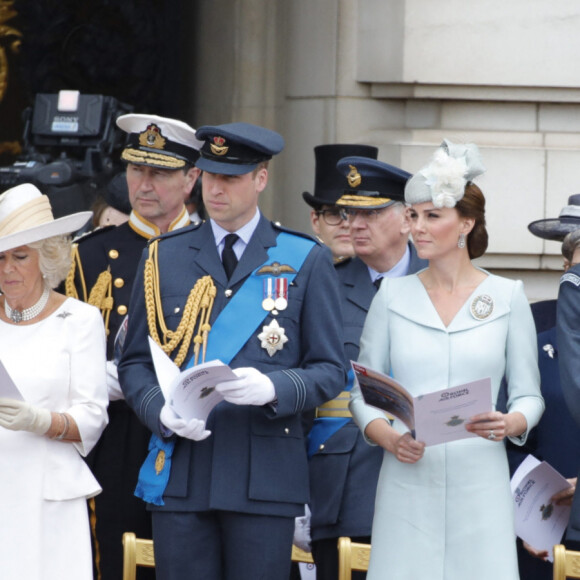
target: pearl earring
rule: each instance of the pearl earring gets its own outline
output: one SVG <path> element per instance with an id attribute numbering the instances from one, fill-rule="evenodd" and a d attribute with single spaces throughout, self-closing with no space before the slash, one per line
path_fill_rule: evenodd
<path id="1" fill-rule="evenodd" d="M 458 242 L 457 244 L 458 248 L 462 249 L 465 248 L 466 245 L 465 234 L 461 233 L 459 236 Z"/>

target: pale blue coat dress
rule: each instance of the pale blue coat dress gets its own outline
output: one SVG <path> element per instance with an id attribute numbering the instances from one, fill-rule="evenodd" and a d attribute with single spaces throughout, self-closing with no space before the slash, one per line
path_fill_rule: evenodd
<path id="1" fill-rule="evenodd" d="M 504 444 L 474 437 L 427 447 L 423 458 L 415 464 L 402 464 L 390 452 L 385 452 L 378 484 L 372 535 L 373 541 L 368 580 L 511 580 L 519 578 L 518 572 L 508 466 Z M 519 411 L 526 417 L 529 431 L 540 419 L 545 405 L 540 392 L 535 325 L 521 282 L 490 275 L 477 287 L 449 325 L 445 327 L 417 275 L 385 280 L 370 307 L 361 339 L 360 362 L 383 373 L 389 373 L 415 396 L 491 376 L 492 400 L 495 404 L 502 377 L 506 376 L 508 383 L 508 411 Z M 356 385 L 351 394 L 351 411 L 362 432 L 373 419 L 385 417 L 381 411 L 365 404 Z M 471 314 L 471 305 L 480 296 L 490 297 L 494 308 L 487 317 Z M 393 427 L 402 433 L 408 429 L 396 420 Z M 525 432 L 515 443 L 522 445 L 527 437 Z"/>

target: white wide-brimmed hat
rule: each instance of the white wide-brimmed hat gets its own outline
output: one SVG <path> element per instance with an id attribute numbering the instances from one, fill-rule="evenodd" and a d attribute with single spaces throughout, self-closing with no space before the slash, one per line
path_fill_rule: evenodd
<path id="1" fill-rule="evenodd" d="M 93 215 L 90 211 L 81 212 L 54 219 L 49 198 L 41 193 L 33 184 L 25 183 L 9 189 L 0 195 L 0 252 L 2 252 L 58 235 L 70 234 L 82 228 Z"/>

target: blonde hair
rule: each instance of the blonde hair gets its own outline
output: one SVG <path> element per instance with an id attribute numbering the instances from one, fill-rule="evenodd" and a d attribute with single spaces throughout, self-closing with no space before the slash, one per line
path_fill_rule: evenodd
<path id="1" fill-rule="evenodd" d="M 39 255 L 39 267 L 46 284 L 53 289 L 57 287 L 66 277 L 71 266 L 72 261 L 71 254 L 71 237 L 68 235 L 59 235 L 28 244 L 29 247 L 37 251 Z"/>

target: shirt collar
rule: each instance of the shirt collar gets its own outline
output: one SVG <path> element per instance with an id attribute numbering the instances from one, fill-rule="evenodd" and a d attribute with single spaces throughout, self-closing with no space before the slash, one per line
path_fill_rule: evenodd
<path id="1" fill-rule="evenodd" d="M 215 240 L 216 244 L 218 247 L 223 243 L 225 236 L 231 233 L 236 233 L 244 243 L 244 247 L 248 244 L 260 220 L 260 213 L 259 209 L 256 209 L 256 213 L 249 222 L 234 232 L 230 232 L 226 230 L 210 218 L 210 222 Z"/>
<path id="2" fill-rule="evenodd" d="M 150 239 L 161 234 L 160 230 L 157 226 L 138 214 L 134 209 L 129 216 L 129 226 L 137 233 L 146 239 Z M 190 224 L 190 220 L 185 205 L 182 209 L 176 219 L 172 221 L 167 231 L 172 231 L 183 227 Z"/>
<path id="3" fill-rule="evenodd" d="M 373 283 L 379 278 L 387 277 L 388 278 L 393 278 L 405 276 L 407 273 L 409 268 L 411 256 L 409 247 L 407 244 L 406 250 L 401 259 L 389 270 L 385 272 L 378 272 L 369 266 L 368 267 L 369 274 Z"/>

